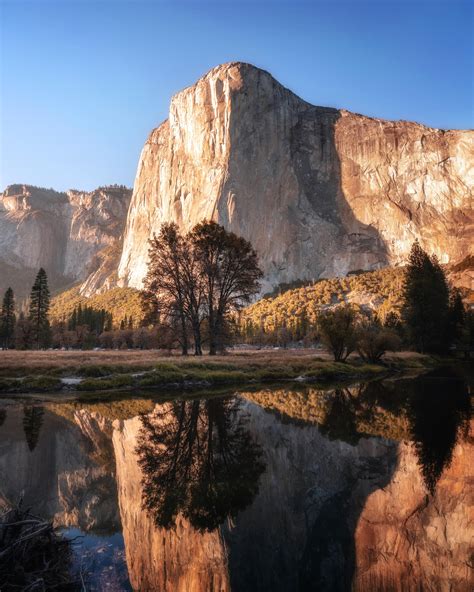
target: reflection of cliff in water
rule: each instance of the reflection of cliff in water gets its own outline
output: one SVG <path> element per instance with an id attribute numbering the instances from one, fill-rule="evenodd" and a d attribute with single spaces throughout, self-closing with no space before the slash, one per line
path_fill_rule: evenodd
<path id="1" fill-rule="evenodd" d="M 374 382 L 326 391 L 312 388 L 296 390 L 268 390 L 244 394 L 247 398 L 296 422 L 317 424 L 324 435 L 333 440 L 340 440 L 356 445 L 361 437 L 380 436 L 390 439 L 412 441 L 422 476 L 428 492 L 433 493 L 437 482 L 450 463 L 456 442 L 467 437 L 471 408 L 469 393 L 465 382 L 447 367 L 413 379 L 404 379 L 392 382 Z"/>
<path id="2" fill-rule="evenodd" d="M 32 508 L 35 513 L 62 526 L 77 526 L 86 531 L 104 532 L 119 529 L 118 510 L 114 472 L 102 460 L 97 458 L 96 452 L 108 443 L 111 451 L 110 436 L 91 417 L 88 422 L 80 413 L 66 418 L 52 411 L 53 406 L 13 406 L 8 407 L 8 414 L 0 431 L 0 507 L 17 503 L 22 494 L 25 506 Z M 97 438 L 96 447 L 92 440 L 94 427 Z"/>
<path id="3" fill-rule="evenodd" d="M 114 434 L 121 515 L 131 582 L 135 590 L 296 590 L 302 585 L 301 561 L 308 534 L 320 515 L 332 503 L 342 520 L 351 504 L 356 506 L 346 527 L 347 534 L 341 551 L 346 551 L 346 538 L 351 546 L 356 517 L 369 493 L 388 482 L 396 461 L 396 445 L 362 440 L 356 447 L 336 441 L 330 441 L 315 428 L 282 424 L 276 416 L 253 404 L 216 400 L 157 405 L 153 413 L 144 418 L 125 421 Z M 314 554 L 310 547 L 305 560 L 308 568 L 332 562 L 335 574 L 345 573 L 350 582 L 354 560 L 345 563 L 341 553 L 334 554 L 333 544 L 340 544 L 340 531 L 327 532 L 332 542 Z M 213 453 L 219 464 L 224 454 L 235 475 L 209 470 L 209 439 L 212 434 L 217 450 Z M 203 487 L 201 480 L 206 475 L 214 479 L 212 505 L 207 496 L 192 499 L 194 489 L 207 491 L 209 482 Z M 142 510 L 140 479 L 144 480 L 147 511 Z M 152 487 L 158 513 L 150 512 L 152 499 L 146 492 Z M 228 498 L 227 491 L 236 483 L 238 496 Z M 258 491 L 252 502 L 256 489 L 255 484 L 264 464 L 266 469 L 260 477 Z M 206 516 L 206 523 L 193 523 L 197 508 L 197 517 Z M 181 483 L 187 479 L 190 483 L 181 489 Z M 154 452 L 159 456 L 155 465 L 153 458 Z M 355 494 L 352 490 L 363 479 Z M 345 507 L 342 498 L 351 500 Z M 224 421 L 232 416 L 232 423 Z"/>
<path id="4" fill-rule="evenodd" d="M 25 488 L 28 501 L 41 499 L 42 508 L 54 515 L 57 523 L 77 525 L 87 531 L 123 531 L 128 572 L 133 590 L 171 592 L 232 591 L 351 590 L 362 591 L 471 590 L 469 558 L 471 526 L 468 513 L 472 503 L 472 440 L 467 437 L 468 396 L 464 385 L 450 377 L 424 377 L 415 380 L 372 383 L 334 390 L 303 389 L 267 389 L 237 398 L 188 399 L 161 403 L 133 399 L 111 403 L 45 405 L 40 435 L 32 452 L 25 437 L 22 406 L 9 409 L 0 432 L 0 500 L 13 500 Z"/>
<path id="5" fill-rule="evenodd" d="M 390 456 L 366 458 L 360 463 L 356 478 L 349 487 L 328 498 L 310 526 L 300 565 L 299 588 L 303 590 L 390 590 L 403 591 L 453 589 L 470 591 L 472 582 L 469 564 L 471 522 L 468 514 L 474 500 L 470 488 L 473 472 L 472 439 L 468 438 L 469 396 L 465 384 L 444 371 L 444 378 L 435 373 L 417 379 L 368 384 L 330 392 L 315 389 L 267 391 L 245 395 L 295 425 L 316 424 L 329 439 L 338 438 L 360 448 L 363 443 L 377 442 L 397 457 L 397 467 L 383 466 Z M 374 477 L 377 486 L 365 496 L 367 486 Z M 385 439 L 365 439 L 372 434 Z M 393 439 L 400 441 L 393 450 Z M 426 496 L 431 487 L 432 496 Z"/>

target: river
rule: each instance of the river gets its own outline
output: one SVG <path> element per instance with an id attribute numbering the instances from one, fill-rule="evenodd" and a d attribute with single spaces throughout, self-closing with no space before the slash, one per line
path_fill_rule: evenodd
<path id="1" fill-rule="evenodd" d="M 82 575 L 88 590 L 125 590 L 170 592 L 331 591 L 469 591 L 473 589 L 472 552 L 474 501 L 473 425 L 470 413 L 471 384 L 454 369 L 445 368 L 417 378 L 401 378 L 335 387 L 287 386 L 166 397 L 149 392 L 127 397 L 89 397 L 74 401 L 51 403 L 32 399 L 0 401 L 0 509 L 21 499 L 39 515 L 52 520 L 72 542 L 71 572 Z"/>

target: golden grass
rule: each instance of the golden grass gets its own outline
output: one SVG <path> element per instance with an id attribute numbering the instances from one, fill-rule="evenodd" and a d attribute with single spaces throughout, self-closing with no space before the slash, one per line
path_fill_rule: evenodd
<path id="1" fill-rule="evenodd" d="M 0 371 L 19 369 L 31 371 L 94 366 L 122 366 L 132 368 L 144 368 L 153 367 L 158 363 L 171 363 L 177 365 L 187 365 L 195 363 L 200 366 L 208 364 L 221 363 L 238 366 L 247 364 L 265 367 L 284 364 L 310 363 L 318 360 L 331 362 L 332 358 L 327 352 L 311 349 L 281 350 L 243 350 L 222 356 L 184 357 L 178 354 L 169 356 L 153 350 L 124 350 L 88 351 L 75 350 L 67 351 L 20 351 L 14 350 L 0 351 Z M 398 352 L 385 357 L 389 361 L 416 360 L 423 361 L 427 357 L 413 352 Z M 356 356 L 351 356 L 350 360 L 354 360 Z"/>
<path id="2" fill-rule="evenodd" d="M 44 369 L 59 368 L 73 366 L 86 366 L 99 364 L 110 365 L 118 364 L 123 365 L 132 366 L 136 364 L 151 365 L 162 359 L 157 353 L 149 350 L 125 351 L 84 351 L 80 350 L 68 351 L 23 351 L 9 350 L 0 352 L 0 369 L 16 368 L 29 369 Z"/>

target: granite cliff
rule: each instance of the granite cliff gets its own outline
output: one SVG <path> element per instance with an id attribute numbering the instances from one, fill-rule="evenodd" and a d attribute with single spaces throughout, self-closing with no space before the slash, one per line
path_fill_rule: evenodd
<path id="1" fill-rule="evenodd" d="M 386 121 L 336 109 L 312 106 L 278 83 L 269 73 L 245 63 L 231 63 L 216 67 L 195 84 L 172 97 L 168 119 L 150 133 L 140 156 L 133 192 L 123 187 L 103 187 L 89 193 L 72 190 L 64 193 L 25 185 L 10 185 L 0 196 L 0 293 L 10 284 L 20 298 L 27 295 L 38 267 L 46 267 L 53 290 L 79 283 L 81 295 L 90 296 L 118 285 L 140 287 L 147 268 L 148 240 L 165 221 L 175 221 L 186 231 L 202 219 L 213 219 L 250 240 L 257 250 L 265 273 L 264 290 L 282 283 L 344 275 L 353 270 L 369 270 L 404 262 L 414 239 L 443 263 L 462 266 L 473 258 L 474 214 L 474 131 L 441 130 L 406 121 Z M 455 283 L 471 288 L 473 272 L 460 271 Z"/>
<path id="2" fill-rule="evenodd" d="M 90 192 L 72 190 L 63 193 L 26 185 L 10 185 L 0 196 L 0 292 L 11 285 L 20 297 L 27 294 L 39 267 L 45 267 L 53 288 L 60 288 L 82 281 L 81 294 L 90 295 L 108 288 L 116 271 L 120 254 L 122 235 L 131 194 L 129 189 L 114 186 L 102 187 Z"/>
<path id="3" fill-rule="evenodd" d="M 151 133 L 141 153 L 127 221 L 118 277 L 124 285 L 139 287 L 146 272 L 148 240 L 164 221 L 175 221 L 185 230 L 204 218 L 211 218 L 252 241 L 261 258 L 267 286 L 284 282 L 345 274 L 351 270 L 370 269 L 403 262 L 414 239 L 418 238 L 425 249 L 437 255 L 442 263 L 456 263 L 473 250 L 474 131 L 442 130 L 404 121 L 387 121 L 331 108 L 316 107 L 304 101 L 278 83 L 270 74 L 246 63 L 229 63 L 213 69 L 195 84 L 172 97 L 168 119 Z"/>

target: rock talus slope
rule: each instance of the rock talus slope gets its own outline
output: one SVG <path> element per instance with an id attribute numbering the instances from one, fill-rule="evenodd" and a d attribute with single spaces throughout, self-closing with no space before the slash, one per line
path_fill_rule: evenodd
<path id="1" fill-rule="evenodd" d="M 267 285 L 338 275 L 359 269 L 372 269 L 404 261 L 414 239 L 418 238 L 424 248 L 438 256 L 442 263 L 457 262 L 473 250 L 474 131 L 445 131 L 403 121 L 385 121 L 335 109 L 312 106 L 282 86 L 270 74 L 246 63 L 230 63 L 213 69 L 197 83 L 172 97 L 168 119 L 151 133 L 141 153 L 127 222 L 119 271 L 122 284 L 139 287 L 146 272 L 148 240 L 164 221 L 175 221 L 186 231 L 203 218 L 210 218 L 252 241 L 260 256 Z"/>

